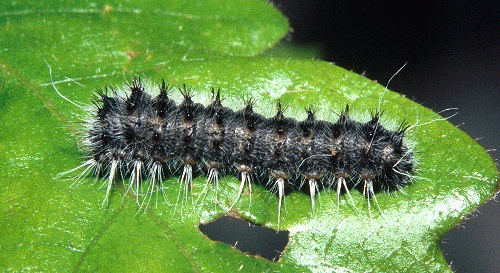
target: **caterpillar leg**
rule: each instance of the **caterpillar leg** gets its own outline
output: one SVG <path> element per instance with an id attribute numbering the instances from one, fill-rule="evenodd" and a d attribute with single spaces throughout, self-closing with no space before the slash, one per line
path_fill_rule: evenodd
<path id="1" fill-rule="evenodd" d="M 250 173 L 246 171 L 242 171 L 241 174 L 241 180 L 239 190 L 236 198 L 234 202 L 231 206 L 230 209 L 238 202 L 242 194 L 244 188 L 248 183 L 248 186 L 250 194 L 250 204 L 251 202 L 251 191 L 252 193 L 251 184 Z"/>
<path id="2" fill-rule="evenodd" d="M 311 206 L 311 210 L 312 216 L 314 216 L 315 206 L 315 197 L 317 192 L 319 195 L 319 188 L 316 179 L 309 179 L 308 181 L 309 185 L 309 189 Z"/>

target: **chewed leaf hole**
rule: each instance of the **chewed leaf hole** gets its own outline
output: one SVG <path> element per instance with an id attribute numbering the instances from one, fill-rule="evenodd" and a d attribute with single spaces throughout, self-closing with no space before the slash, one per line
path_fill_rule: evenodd
<path id="1" fill-rule="evenodd" d="M 259 256 L 274 262 L 279 261 L 289 241 L 289 230 L 280 231 L 258 225 L 243 219 L 235 212 L 231 212 L 211 222 L 199 225 L 199 230 L 211 240 L 226 243 L 232 246 L 242 252 L 250 255 Z"/>

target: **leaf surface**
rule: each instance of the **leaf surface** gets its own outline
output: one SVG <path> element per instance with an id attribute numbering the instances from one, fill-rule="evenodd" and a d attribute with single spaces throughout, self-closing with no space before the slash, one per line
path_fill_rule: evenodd
<path id="1" fill-rule="evenodd" d="M 140 4 L 111 2 L 93 5 L 89 3 L 37 3 L 1 4 L 0 20 L 2 27 L 0 34 L 1 55 L 0 106 L 0 268 L 15 271 L 156 271 L 233 272 L 239 270 L 258 272 L 267 271 L 330 271 L 357 272 L 370 271 L 435 272 L 450 271 L 439 249 L 439 238 L 497 190 L 498 171 L 489 155 L 467 135 L 433 112 L 368 79 L 325 62 L 284 58 L 252 57 L 277 41 L 288 29 L 285 19 L 267 3 L 257 1 L 249 6 L 238 1 L 225 6 L 216 1 L 159 3 L 144 1 Z M 54 89 L 73 101 L 90 105 L 93 91 L 106 85 L 118 87 L 136 74 L 156 84 L 164 78 L 173 85 L 187 84 L 196 89 L 195 100 L 206 100 L 212 87 L 221 88 L 225 106 L 240 108 L 244 96 L 257 98 L 257 111 L 272 116 L 277 98 L 289 106 L 286 115 L 304 118 L 303 108 L 314 103 L 323 119 L 335 121 L 337 113 L 349 104 L 355 119 L 366 122 L 372 110 L 384 109 L 384 126 L 394 128 L 403 120 L 412 125 L 407 137 L 416 153 L 417 171 L 413 183 L 397 194 L 377 194 L 380 210 L 355 190 L 351 192 L 354 204 L 344 195 L 338 205 L 335 191 L 320 192 L 316 214 L 311 218 L 308 196 L 298 191 L 287 196 L 281 219 L 281 228 L 290 230 L 290 243 L 279 263 L 245 255 L 225 244 L 211 241 L 198 232 L 198 223 L 212 220 L 226 212 L 235 200 L 240 182 L 232 176 L 220 180 L 219 205 L 214 204 L 215 192 L 212 188 L 204 193 L 205 177 L 194 179 L 192 197 L 178 202 L 179 187 L 176 176 L 164 181 L 164 189 L 147 196 L 147 183 L 142 187 L 143 208 L 136 204 L 135 196 L 120 184 L 113 188 L 109 204 L 102 205 L 106 190 L 99 179 L 88 178 L 73 186 L 71 180 L 53 180 L 56 175 L 80 165 L 83 156 L 72 133 L 78 130 L 84 111 L 61 98 Z M 252 222 L 276 228 L 278 203 L 276 197 L 260 186 L 253 186 L 251 203 L 248 194 L 244 195 L 233 209 Z"/>

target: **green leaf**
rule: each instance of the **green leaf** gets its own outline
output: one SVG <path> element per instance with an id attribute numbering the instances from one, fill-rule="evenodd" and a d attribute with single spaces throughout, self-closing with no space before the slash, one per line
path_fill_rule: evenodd
<path id="1" fill-rule="evenodd" d="M 165 65 L 172 61 L 181 60 L 205 59 L 221 56 L 253 56 L 263 51 L 271 46 L 287 33 L 288 27 L 286 20 L 279 12 L 263 1 L 132 1 L 128 2 L 122 1 L 56 1 L 5 1 L 0 4 L 2 59 L 6 64 L 16 64 L 15 68 L 31 79 L 46 78 L 47 63 L 53 64 L 54 77 L 63 78 L 68 75 L 75 77 L 95 76 L 100 77 L 129 70 L 131 71 Z"/>
<path id="2" fill-rule="evenodd" d="M 95 5 L 76 2 L 60 7 L 54 3 L 2 4 L 0 42 L 4 54 L 0 55 L 0 203 L 0 268 L 6 271 L 159 271 L 233 272 L 239 270 L 256 272 L 271 271 L 334 271 L 353 272 L 374 271 L 436 272 L 450 271 L 438 247 L 439 238 L 497 190 L 498 171 L 489 155 L 467 135 L 433 112 L 361 76 L 324 62 L 279 58 L 251 57 L 277 41 L 287 30 L 286 20 L 265 2 L 246 3 L 230 1 L 232 7 L 213 1 L 194 3 L 108 3 Z M 92 91 L 105 85 L 119 86 L 136 74 L 157 85 L 163 78 L 173 84 L 187 84 L 199 90 L 194 99 L 206 98 L 211 87 L 221 88 L 225 104 L 237 108 L 242 104 L 242 96 L 251 95 L 259 101 L 257 111 L 271 114 L 277 98 L 289 106 L 288 115 L 303 117 L 302 108 L 311 104 L 318 105 L 323 119 L 336 120 L 336 114 L 349 103 L 355 119 L 366 122 L 370 110 L 385 109 L 384 126 L 391 127 L 404 120 L 413 125 L 406 138 L 413 143 L 418 170 L 412 184 L 404 188 L 404 193 L 376 195 L 380 210 L 371 202 L 370 215 L 367 201 L 359 191 L 351 191 L 354 204 L 344 195 L 338 205 L 335 191 L 321 191 L 315 216 L 311 217 L 308 195 L 297 192 L 287 196 L 280 227 L 290 229 L 290 243 L 279 263 L 245 255 L 225 244 L 211 241 L 198 232 L 198 223 L 212 220 L 225 213 L 234 201 L 240 184 L 235 177 L 226 177 L 220 181 L 219 206 L 214 205 L 215 193 L 213 188 L 204 193 L 205 177 L 198 177 L 193 183 L 192 197 L 177 202 L 179 187 L 176 177 L 165 180 L 163 190 L 147 196 L 147 184 L 141 189 L 146 199 L 142 208 L 137 207 L 135 196 L 121 184 L 113 188 L 109 205 L 102 205 L 106 190 L 101 181 L 88 177 L 75 186 L 71 180 L 53 180 L 56 175 L 80 165 L 83 156 L 73 135 L 84 112 L 60 97 L 54 89 L 73 101 L 91 104 Z M 245 194 L 233 209 L 252 222 L 277 228 L 277 198 L 261 187 L 254 185 L 251 199 Z M 124 52 L 141 52 L 132 58 Z M 185 25 L 181 32 L 172 32 L 180 25 Z M 231 41 L 242 41 L 239 45 L 230 46 Z M 256 28 L 262 34 L 255 37 Z"/>

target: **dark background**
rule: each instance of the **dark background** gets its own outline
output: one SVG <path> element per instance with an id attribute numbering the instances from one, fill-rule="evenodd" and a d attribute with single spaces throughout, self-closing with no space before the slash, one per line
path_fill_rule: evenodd
<path id="1" fill-rule="evenodd" d="M 478 141 L 497 160 L 500 152 L 491 150 L 499 147 L 500 139 L 500 14 L 499 1 L 404 1 L 392 3 L 388 1 L 319 1 L 297 0 L 273 0 L 274 5 L 289 18 L 293 31 L 289 38 L 295 44 L 319 47 L 322 53 L 322 59 L 333 62 L 342 67 L 360 73 L 365 72 L 367 77 L 385 85 L 392 75 L 407 61 L 407 65 L 391 82 L 389 88 L 403 94 L 436 111 L 457 107 L 459 114 L 450 120 Z M 500 272 L 500 203 L 491 200 L 443 238 L 442 248 L 447 260 L 457 272 Z"/>

